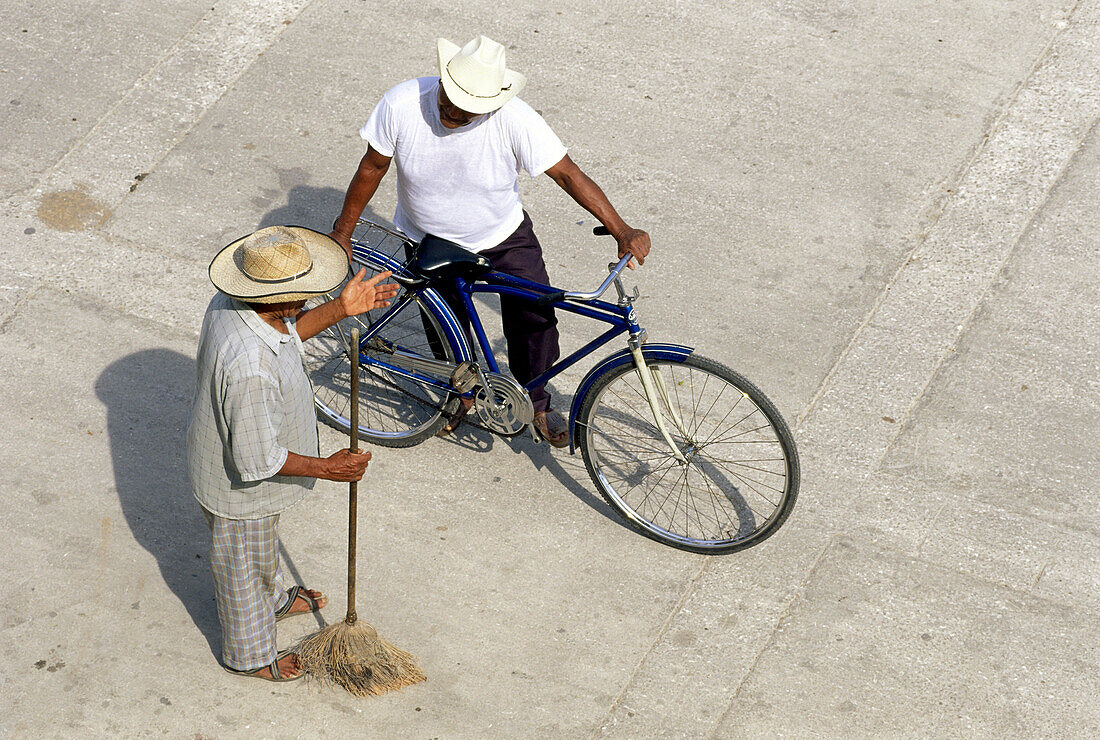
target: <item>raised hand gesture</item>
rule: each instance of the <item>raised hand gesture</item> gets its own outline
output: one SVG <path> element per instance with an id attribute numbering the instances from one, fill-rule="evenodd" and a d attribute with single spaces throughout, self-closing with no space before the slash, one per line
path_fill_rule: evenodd
<path id="1" fill-rule="evenodd" d="M 388 306 L 399 290 L 399 285 L 392 283 L 378 284 L 383 280 L 391 275 L 391 271 L 386 271 L 365 280 L 366 268 L 361 268 L 357 274 L 347 283 L 337 299 L 340 303 L 344 312 L 348 316 L 354 316 L 374 309 Z"/>

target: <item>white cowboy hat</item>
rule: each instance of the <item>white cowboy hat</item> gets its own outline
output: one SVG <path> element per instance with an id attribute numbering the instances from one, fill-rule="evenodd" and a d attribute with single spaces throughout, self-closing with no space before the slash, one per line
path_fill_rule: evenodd
<path id="1" fill-rule="evenodd" d="M 273 226 L 261 229 L 226 246 L 213 259 L 209 268 L 209 278 L 219 291 L 242 301 L 267 304 L 299 301 L 334 290 L 347 277 L 349 262 L 345 250 L 328 236 L 304 227 L 290 226 Z"/>
<path id="2" fill-rule="evenodd" d="M 440 74 L 442 85 L 447 96 L 455 106 L 470 113 L 482 114 L 497 110 L 522 90 L 525 84 L 525 76 L 505 67 L 505 47 L 484 36 L 479 36 L 461 47 L 443 38 L 437 40 Z"/>

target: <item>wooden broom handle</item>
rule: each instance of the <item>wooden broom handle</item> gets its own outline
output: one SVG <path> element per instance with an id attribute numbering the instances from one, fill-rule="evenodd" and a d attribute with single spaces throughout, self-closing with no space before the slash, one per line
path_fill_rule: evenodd
<path id="1" fill-rule="evenodd" d="M 348 567 L 348 587 L 346 623 L 350 625 L 358 621 L 355 606 L 356 574 L 357 508 L 357 482 L 353 481 L 349 483 Z M 350 400 L 351 404 L 349 433 L 350 443 L 349 448 L 353 454 L 358 452 L 359 382 L 359 327 L 351 328 L 349 352 L 350 362 Z"/>

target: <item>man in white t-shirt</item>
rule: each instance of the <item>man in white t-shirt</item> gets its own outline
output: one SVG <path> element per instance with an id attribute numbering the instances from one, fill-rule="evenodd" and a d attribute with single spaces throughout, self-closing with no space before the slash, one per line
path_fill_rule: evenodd
<path id="1" fill-rule="evenodd" d="M 524 76 L 505 67 L 505 47 L 481 35 L 461 48 L 443 39 L 437 40 L 440 76 L 418 78 L 401 83 L 386 92 L 359 133 L 369 146 L 347 191 L 343 208 L 330 235 L 351 254 L 350 239 L 357 220 L 393 161 L 397 165 L 398 195 L 394 224 L 416 242 L 431 234 L 488 257 L 494 269 L 541 283 L 549 283 L 540 246 L 519 198 L 518 173 L 524 169 L 533 178 L 544 172 L 583 207 L 591 213 L 616 237 L 619 257 L 631 253 L 641 265 L 651 248 L 648 233 L 627 226 L 599 187 L 568 157 L 565 146 L 536 111 L 516 97 L 525 84 Z M 525 384 L 551 366 L 560 356 L 554 309 L 503 295 L 501 305 L 510 369 L 518 381 Z M 550 408 L 550 396 L 542 386 L 531 391 L 535 429 L 555 447 L 568 445 L 568 427 L 560 414 Z M 461 318 L 466 313 L 452 286 L 436 286 Z M 452 431 L 469 408 L 468 402 L 449 421 L 443 432 Z"/>

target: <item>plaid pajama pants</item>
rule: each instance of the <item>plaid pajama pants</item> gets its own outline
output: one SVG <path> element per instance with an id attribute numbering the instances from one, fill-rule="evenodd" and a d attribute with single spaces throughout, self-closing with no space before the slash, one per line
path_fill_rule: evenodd
<path id="1" fill-rule="evenodd" d="M 212 537 L 210 554 L 218 616 L 222 627 L 223 661 L 228 667 L 238 670 L 251 670 L 265 666 L 274 661 L 277 650 L 275 612 L 286 603 L 287 590 L 283 583 L 278 551 L 278 515 L 252 520 L 236 520 L 223 518 L 203 509 Z"/>

